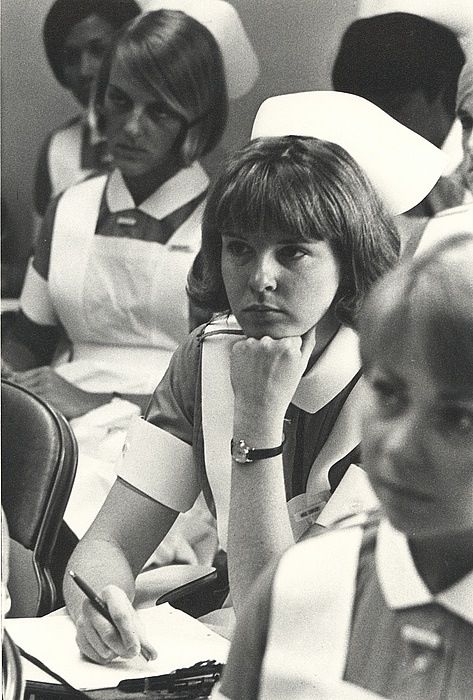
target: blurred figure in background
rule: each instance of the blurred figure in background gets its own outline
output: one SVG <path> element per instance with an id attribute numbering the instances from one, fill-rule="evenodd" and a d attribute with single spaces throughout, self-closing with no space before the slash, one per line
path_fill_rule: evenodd
<path id="1" fill-rule="evenodd" d="M 473 28 L 473 14 L 470 2 L 461 0 L 453 5 L 440 0 L 434 2 L 395 0 L 376 3 L 366 0 L 359 3 L 359 18 L 349 26 L 342 38 L 332 72 L 333 89 L 360 95 L 375 103 L 394 118 L 418 133 L 438 147 L 442 147 L 455 120 L 455 104 L 458 80 L 465 58 L 459 38 Z M 464 196 L 464 188 L 461 182 L 442 177 L 429 195 L 401 220 L 403 242 L 425 225 L 425 219 L 444 209 L 460 204 Z"/>
<path id="2" fill-rule="evenodd" d="M 462 127 L 462 135 L 463 159 L 458 169 L 458 176 L 462 183 L 465 189 L 464 203 L 473 202 L 473 35 L 466 49 L 467 58 L 459 79 L 457 97 L 457 115 Z"/>
<path id="3" fill-rule="evenodd" d="M 438 241 L 459 231 L 467 231 L 473 234 L 473 44 L 465 46 L 467 59 L 459 79 L 457 99 L 457 115 L 462 127 L 463 159 L 454 175 L 458 178 L 464 188 L 464 200 L 460 205 L 442 211 L 428 220 L 419 240 L 413 237 L 409 243 L 408 252 L 421 252 L 427 246 L 431 246 L 434 241 Z"/>
<path id="4" fill-rule="evenodd" d="M 36 168 L 34 191 L 35 240 L 39 232 L 40 224 L 50 200 L 68 187 L 107 165 L 105 142 L 91 126 L 88 119 L 88 109 L 91 90 L 105 51 L 110 45 L 117 30 L 127 22 L 139 14 L 141 8 L 135 0 L 55 0 L 46 17 L 43 28 L 44 47 L 51 70 L 61 86 L 68 90 L 81 106 L 82 113 L 49 134 L 42 146 Z"/>

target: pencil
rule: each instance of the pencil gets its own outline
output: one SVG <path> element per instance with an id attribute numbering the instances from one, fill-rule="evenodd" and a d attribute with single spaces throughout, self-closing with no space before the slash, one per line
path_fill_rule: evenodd
<path id="1" fill-rule="evenodd" d="M 103 617 L 115 627 L 115 624 L 105 603 L 95 591 L 78 575 L 70 569 L 69 574 L 78 587 L 86 596 L 96 611 L 100 613 Z M 140 650 L 140 655 L 148 662 L 151 658 L 148 651 L 142 646 Z"/>

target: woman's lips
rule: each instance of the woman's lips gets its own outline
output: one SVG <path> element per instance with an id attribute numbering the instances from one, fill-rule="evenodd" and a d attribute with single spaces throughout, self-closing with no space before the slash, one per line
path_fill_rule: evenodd
<path id="1" fill-rule="evenodd" d="M 114 143 L 113 146 L 113 153 L 116 155 L 122 155 L 126 156 L 137 157 L 142 156 L 145 150 L 136 146 L 124 143 Z"/>

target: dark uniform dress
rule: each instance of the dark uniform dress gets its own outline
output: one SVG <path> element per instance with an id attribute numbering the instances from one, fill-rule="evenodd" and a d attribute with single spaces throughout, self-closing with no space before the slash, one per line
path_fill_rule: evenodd
<path id="1" fill-rule="evenodd" d="M 329 628 L 316 627 L 317 608 L 335 605 L 324 612 L 335 628 L 342 601 L 335 592 L 341 582 L 327 579 L 326 588 L 320 583 L 324 573 L 318 555 L 324 540 L 336 531 L 327 532 L 292 549 L 304 548 L 299 557 L 292 555 L 291 570 L 297 560 L 300 564 L 294 573 L 300 584 L 295 596 L 300 598 L 303 589 L 307 597 L 298 600 L 300 617 L 292 619 L 291 635 L 301 633 L 300 646 L 307 651 L 302 661 L 304 678 L 299 677 L 302 695 L 293 679 L 293 692 L 286 697 L 303 698 L 311 697 L 310 688 L 315 692 L 318 677 L 333 684 L 333 693 L 344 688 L 343 681 L 384 697 L 399 700 L 467 700 L 473 696 L 473 667 L 471 663 L 473 647 L 473 571 L 448 589 L 435 596 L 429 592 L 416 570 L 405 536 L 393 529 L 386 520 L 380 526 L 371 524 L 364 529 L 354 571 L 346 572 L 347 578 L 354 573 L 355 585 L 347 616 L 348 638 L 339 659 L 339 678 L 332 678 L 332 668 L 320 667 L 312 654 L 314 638 L 326 638 L 328 649 L 332 648 Z M 284 648 L 281 634 L 274 636 L 273 627 L 278 625 L 285 599 L 293 598 L 294 591 L 287 578 L 285 557 L 271 566 L 257 582 L 245 615 L 237 627 L 220 690 L 220 696 L 236 700 L 254 700 L 265 697 L 263 674 L 267 672 L 266 655 L 274 654 L 274 645 L 279 645 L 278 653 L 287 660 L 280 673 L 288 679 L 292 663 L 290 647 Z M 328 556 L 341 556 L 341 543 L 334 540 Z M 309 563 L 320 569 L 310 582 Z M 304 611 L 311 622 L 303 626 Z M 275 601 L 275 587 L 279 592 Z M 302 588 L 308 579 L 308 588 Z"/>
<path id="2" fill-rule="evenodd" d="M 202 489 L 209 507 L 216 516 L 221 545 L 225 550 L 230 492 L 230 461 L 229 448 L 232 427 L 233 395 L 230 382 L 229 363 L 231 346 L 242 334 L 235 319 L 224 317 L 194 331 L 174 354 L 167 372 L 155 392 L 147 412 L 146 421 L 137 419 L 130 428 L 123 458 L 116 471 L 121 478 L 152 498 L 177 511 L 187 511 L 191 506 Z M 321 490 L 328 491 L 335 487 L 350 464 L 358 460 L 359 432 L 358 428 L 359 404 L 356 395 L 361 379 L 356 335 L 350 328 L 342 327 L 310 371 L 302 379 L 286 415 L 283 460 L 288 501 L 311 490 L 315 499 Z M 314 468 L 314 461 L 327 448 L 321 468 Z M 300 527 L 296 525 L 296 540 L 301 535 Z M 337 361 L 341 355 L 345 360 L 341 367 Z M 352 402 L 348 411 L 349 398 Z"/>

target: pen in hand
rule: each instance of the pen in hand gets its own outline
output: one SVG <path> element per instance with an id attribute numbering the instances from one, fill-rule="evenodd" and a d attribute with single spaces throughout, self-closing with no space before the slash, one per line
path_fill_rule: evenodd
<path id="1" fill-rule="evenodd" d="M 94 609 L 98 612 L 109 622 L 115 627 L 115 624 L 106 605 L 97 593 L 95 593 L 91 587 L 78 575 L 70 569 L 69 574 L 78 587 L 86 596 Z M 141 646 L 140 653 L 144 660 L 148 662 L 152 659 L 151 653 L 143 646 Z"/>

